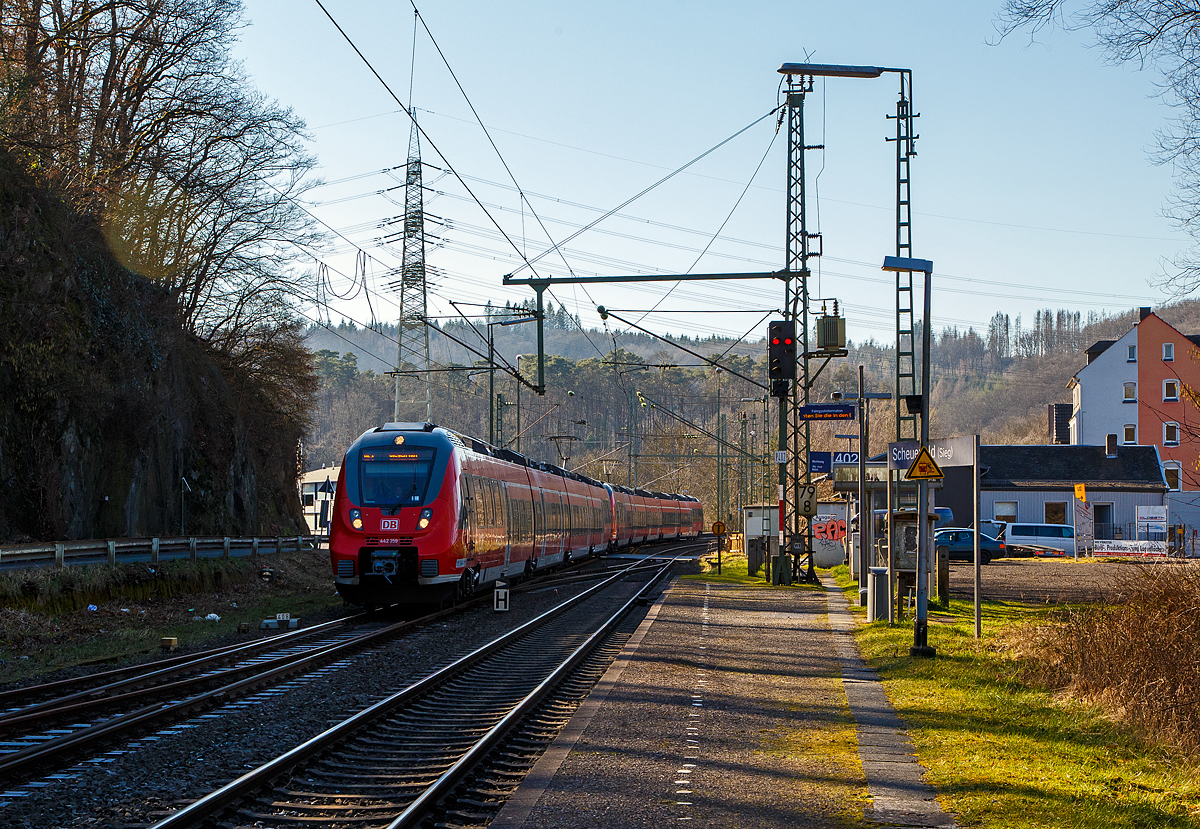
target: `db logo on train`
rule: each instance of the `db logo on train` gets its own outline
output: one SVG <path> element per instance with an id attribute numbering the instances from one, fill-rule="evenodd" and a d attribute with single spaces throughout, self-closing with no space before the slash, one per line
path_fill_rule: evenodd
<path id="1" fill-rule="evenodd" d="M 813 523 L 814 538 L 839 541 L 845 537 L 847 529 L 845 520 L 831 517 L 825 520 L 819 518 Z"/>

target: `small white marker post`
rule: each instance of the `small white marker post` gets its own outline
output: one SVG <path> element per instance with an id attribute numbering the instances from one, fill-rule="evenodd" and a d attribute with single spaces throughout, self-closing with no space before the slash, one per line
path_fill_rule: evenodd
<path id="1" fill-rule="evenodd" d="M 495 582 L 494 597 L 494 612 L 505 612 L 509 611 L 509 590 L 507 582 L 501 581 Z"/>

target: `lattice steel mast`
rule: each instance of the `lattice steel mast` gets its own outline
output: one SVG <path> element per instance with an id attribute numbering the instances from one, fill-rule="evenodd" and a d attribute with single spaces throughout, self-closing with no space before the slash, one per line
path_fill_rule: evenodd
<path id="1" fill-rule="evenodd" d="M 403 228 L 403 257 L 399 280 L 390 284 L 391 289 L 399 291 L 400 299 L 394 417 L 398 422 L 401 417 L 401 379 L 408 363 L 415 369 L 424 370 L 425 386 L 426 419 L 432 423 L 429 327 L 426 323 L 427 299 L 422 173 L 417 125 L 414 119 L 410 136 L 405 186 L 405 208 Z"/>
<path id="2" fill-rule="evenodd" d="M 896 440 L 914 439 L 918 437 L 917 414 L 908 412 L 904 398 L 917 395 L 917 377 L 913 279 L 912 271 L 896 271 L 896 373 L 895 378 Z M 909 70 L 898 70 L 900 77 L 900 87 L 895 116 L 887 116 L 896 120 L 896 138 L 887 140 L 896 142 L 896 257 L 912 258 L 910 174 L 910 160 L 916 153 L 911 95 L 912 75 Z M 922 394 L 928 395 L 929 389 L 921 389 Z M 931 320 L 925 319 L 923 325 L 929 326 Z"/>

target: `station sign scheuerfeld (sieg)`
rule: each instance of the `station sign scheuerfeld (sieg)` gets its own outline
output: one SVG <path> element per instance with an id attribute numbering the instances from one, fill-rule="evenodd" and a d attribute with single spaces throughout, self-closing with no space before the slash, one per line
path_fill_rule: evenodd
<path id="1" fill-rule="evenodd" d="M 930 454 L 939 467 L 970 466 L 974 464 L 974 436 L 930 440 L 929 446 Z M 908 440 L 888 444 L 888 470 L 908 471 L 920 451 L 920 441 Z"/>

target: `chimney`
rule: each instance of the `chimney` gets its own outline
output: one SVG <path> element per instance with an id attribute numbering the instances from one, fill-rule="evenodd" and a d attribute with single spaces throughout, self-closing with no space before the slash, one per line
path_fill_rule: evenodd
<path id="1" fill-rule="evenodd" d="M 1139 321 L 1144 320 L 1152 313 L 1152 307 L 1140 307 L 1140 316 Z"/>

